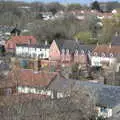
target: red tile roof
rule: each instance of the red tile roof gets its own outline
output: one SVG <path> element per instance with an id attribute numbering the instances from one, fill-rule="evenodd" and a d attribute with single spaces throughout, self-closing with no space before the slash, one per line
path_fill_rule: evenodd
<path id="1" fill-rule="evenodd" d="M 31 40 L 31 44 L 36 44 L 37 42 L 35 37 L 31 36 L 12 36 L 10 40 L 7 41 L 5 45 L 6 49 L 13 48 L 17 47 L 16 46 L 16 44 L 29 44 L 29 40 Z"/>
<path id="2" fill-rule="evenodd" d="M 120 46 L 116 46 L 102 45 L 98 45 L 93 51 L 93 53 L 96 52 L 100 54 L 103 53 L 110 54 L 108 53 L 116 54 L 120 54 Z"/>
<path id="3" fill-rule="evenodd" d="M 23 86 L 27 86 L 38 87 L 36 86 L 41 87 L 48 86 L 52 81 L 56 77 L 57 73 L 43 72 L 35 72 L 32 70 L 28 70 L 22 69 L 16 72 L 9 72 L 8 75 L 8 79 L 6 80 L 0 81 L 0 88 L 9 87 L 18 86 L 16 85 Z"/>
<path id="4" fill-rule="evenodd" d="M 35 37 L 31 36 L 13 36 L 10 40 L 14 41 L 14 43 L 19 44 L 24 44 L 28 42 L 28 40 L 32 39 L 31 40 L 33 41 L 30 41 L 34 44 L 36 44 L 36 40 Z"/>

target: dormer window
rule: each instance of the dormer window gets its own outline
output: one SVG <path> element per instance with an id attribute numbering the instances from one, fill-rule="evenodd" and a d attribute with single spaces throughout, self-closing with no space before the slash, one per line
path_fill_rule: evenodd
<path id="1" fill-rule="evenodd" d="M 66 53 L 65 52 L 65 49 L 62 49 L 62 54 Z"/>
<path id="2" fill-rule="evenodd" d="M 97 56 L 98 55 L 97 52 L 94 52 L 94 56 Z"/>
<path id="3" fill-rule="evenodd" d="M 110 57 L 113 57 L 113 53 L 110 53 Z"/>
<path id="4" fill-rule="evenodd" d="M 101 56 L 104 57 L 105 57 L 105 53 L 102 53 Z"/>
<path id="5" fill-rule="evenodd" d="M 67 48 L 66 53 L 69 54 L 69 49 L 68 50 Z"/>
<path id="6" fill-rule="evenodd" d="M 92 54 L 91 53 L 88 49 L 88 54 Z"/>
<path id="7" fill-rule="evenodd" d="M 75 51 L 75 55 L 78 55 L 78 50 L 76 49 Z"/>
<path id="8" fill-rule="evenodd" d="M 84 54 L 85 53 L 84 50 L 81 50 L 81 54 Z"/>

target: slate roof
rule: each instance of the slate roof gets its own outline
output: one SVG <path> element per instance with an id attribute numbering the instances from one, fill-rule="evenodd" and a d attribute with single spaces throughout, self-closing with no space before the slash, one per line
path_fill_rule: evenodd
<path id="1" fill-rule="evenodd" d="M 105 85 L 98 83 L 83 82 L 76 82 L 75 87 L 75 89 L 78 85 L 78 87 L 80 86 L 84 86 L 88 88 L 92 91 L 95 92 L 96 102 L 97 105 L 108 107 L 112 108 L 118 105 L 119 103 L 120 105 L 120 88 L 119 86 L 115 86 Z"/>
<path id="2" fill-rule="evenodd" d="M 18 44 L 15 46 L 22 47 L 26 47 L 39 48 L 50 48 L 50 45 L 40 44 L 31 45 L 25 44 Z"/>
<path id="3" fill-rule="evenodd" d="M 116 36 L 113 36 L 112 39 L 112 45 L 120 45 L 120 35 Z"/>
<path id="4" fill-rule="evenodd" d="M 104 84 L 98 83 L 93 83 L 81 81 L 78 81 L 70 79 L 66 79 L 63 77 L 59 77 L 53 81 L 50 85 L 49 88 L 54 89 L 58 91 L 62 91 L 63 89 L 63 91 L 70 90 L 72 88 L 74 90 L 76 90 L 82 87 L 84 87 L 88 89 L 89 89 L 90 92 L 93 92 L 96 99 L 96 104 L 101 106 L 110 107 L 110 108 L 114 107 L 119 104 L 120 104 L 120 87 L 118 86 L 102 85 Z"/>
<path id="5" fill-rule="evenodd" d="M 56 44 L 57 44 L 61 52 L 62 49 L 70 49 L 68 50 L 72 53 L 74 53 L 76 49 L 80 52 L 82 51 L 80 50 L 84 50 L 86 52 L 90 51 L 91 53 L 92 51 L 95 47 L 95 45 L 87 45 L 83 44 L 79 41 L 73 40 L 56 40 Z"/>
<path id="6" fill-rule="evenodd" d="M 36 72 L 32 70 L 28 69 L 23 69 L 19 70 L 15 70 L 17 71 L 15 72 L 12 71 L 8 73 L 8 78 L 5 80 L 0 81 L 0 88 L 9 87 L 18 86 L 16 85 L 23 86 L 38 87 L 45 87 L 49 85 L 52 80 L 56 77 L 56 73 L 42 72 L 38 71 L 40 72 Z"/>
<path id="7" fill-rule="evenodd" d="M 108 54 L 113 53 L 111 54 L 118 55 L 120 54 L 120 46 L 119 45 L 115 46 L 117 45 L 111 45 L 111 47 L 108 45 L 100 45 L 96 46 L 96 47 L 93 51 L 93 53 L 96 52 L 99 54 L 103 53 Z"/>

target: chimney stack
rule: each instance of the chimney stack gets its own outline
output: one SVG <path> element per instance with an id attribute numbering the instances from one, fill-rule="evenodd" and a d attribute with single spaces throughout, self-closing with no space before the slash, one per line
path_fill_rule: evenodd
<path id="1" fill-rule="evenodd" d="M 47 40 L 45 40 L 45 46 L 49 45 L 48 44 Z"/>
<path id="2" fill-rule="evenodd" d="M 110 49 L 112 46 L 110 42 L 109 47 Z"/>
<path id="3" fill-rule="evenodd" d="M 97 46 L 99 46 L 99 43 L 97 41 Z"/>
<path id="4" fill-rule="evenodd" d="M 76 38 L 75 37 L 75 41 L 78 42 L 78 39 Z"/>
<path id="5" fill-rule="evenodd" d="M 116 32 L 115 34 L 116 38 L 118 36 L 118 32 Z"/>

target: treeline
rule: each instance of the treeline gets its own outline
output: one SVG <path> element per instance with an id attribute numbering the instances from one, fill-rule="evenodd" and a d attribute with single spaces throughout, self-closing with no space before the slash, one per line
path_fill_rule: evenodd
<path id="1" fill-rule="evenodd" d="M 44 4 L 46 3 L 37 2 L 27 3 L 23 2 L 5 1 L 1 1 L 0 4 L 0 24 L 5 25 L 17 25 L 22 28 L 27 24 L 32 23 L 29 27 L 29 33 L 25 33 L 23 34 L 30 35 L 34 35 L 38 40 L 40 42 L 44 40 L 48 40 L 50 42 L 54 39 L 77 39 L 84 43 L 89 44 L 98 43 L 96 42 L 109 43 L 111 39 L 111 37 L 116 33 L 114 32 L 119 31 L 120 22 L 120 18 L 119 15 L 114 18 L 116 19 L 112 20 L 106 20 L 104 21 L 98 20 L 96 16 L 94 15 L 89 14 L 85 16 L 85 20 L 80 21 L 76 19 L 74 15 L 68 14 L 69 12 L 66 11 L 76 10 L 91 9 L 100 10 L 101 8 L 101 4 L 104 4 L 96 1 L 92 3 L 90 7 L 81 5 L 79 4 L 75 4 L 63 5 L 57 2 L 50 3 Z M 67 13 L 64 18 L 55 20 L 54 21 L 48 20 L 50 21 L 44 21 L 40 20 L 39 16 L 40 12 L 51 12 L 54 14 L 53 15 L 59 11 L 61 10 Z M 111 4 L 109 5 L 111 9 L 119 7 L 119 3 L 117 6 L 116 2 L 111 2 L 115 4 L 105 3 L 107 4 Z M 97 23 L 102 23 L 103 25 L 102 27 Z"/>
<path id="2" fill-rule="evenodd" d="M 54 16 L 54 14 L 61 10 L 64 11 L 78 10 L 89 9 L 96 9 L 98 10 L 104 8 L 100 6 L 103 6 L 111 10 L 115 8 L 120 8 L 120 3 L 116 2 L 100 3 L 96 1 L 90 4 L 92 5 L 88 6 L 90 7 L 76 3 L 72 4 L 64 5 L 57 2 L 48 3 L 36 2 L 27 3 L 25 2 L 6 1 L 2 0 L 4 1 L 0 1 L 0 24 L 11 25 L 13 25 L 18 24 L 23 25 L 34 20 L 38 19 L 40 17 L 38 17 L 40 12 L 52 12 Z"/>
<path id="3" fill-rule="evenodd" d="M 38 18 L 40 12 L 52 12 L 53 14 L 53 15 L 57 12 L 61 10 L 63 11 L 67 10 L 82 9 L 82 6 L 79 4 L 72 4 L 68 6 L 65 6 L 57 2 L 47 3 L 47 4 L 39 2 L 33 2 L 29 3 L 21 2 L 10 1 L 6 1 L 2 0 L 4 1 L 0 1 L 0 24 L 10 25 L 14 25 L 16 24 L 24 26 L 24 24 L 28 23 L 29 22 L 33 21 L 39 18 L 39 16 Z"/>

